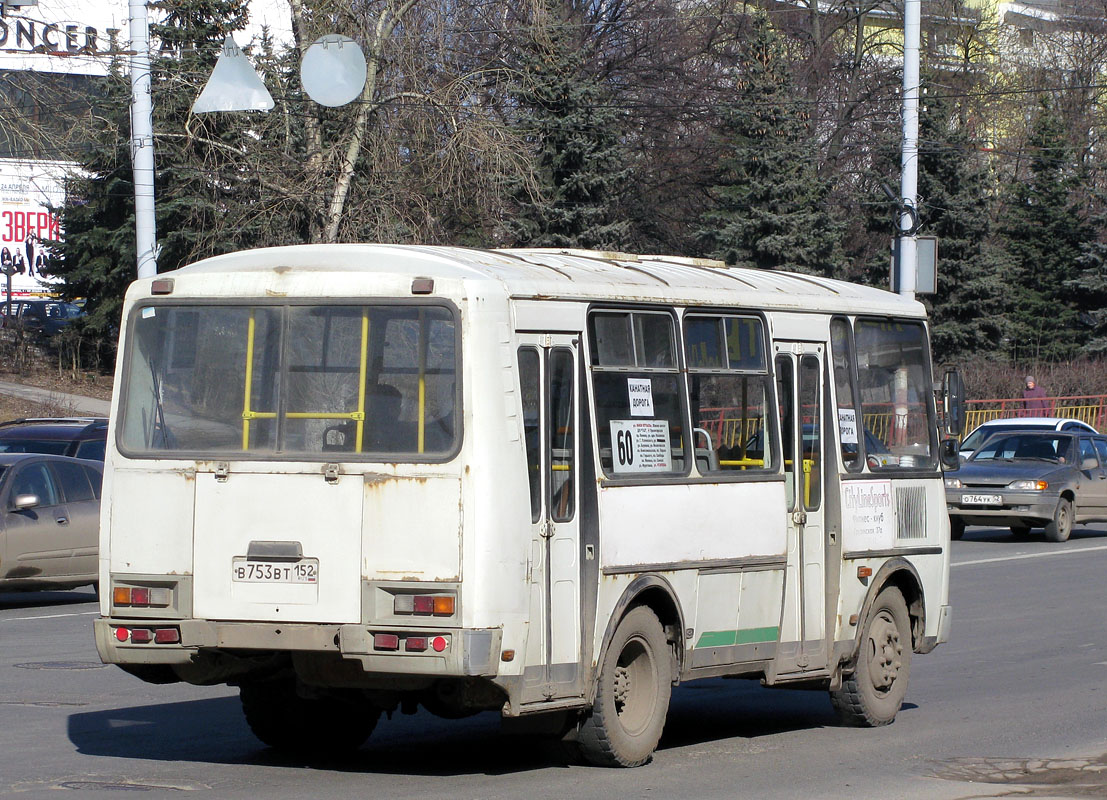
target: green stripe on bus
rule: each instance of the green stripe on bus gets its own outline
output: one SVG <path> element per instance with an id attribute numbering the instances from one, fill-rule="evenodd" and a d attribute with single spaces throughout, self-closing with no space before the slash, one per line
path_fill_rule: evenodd
<path id="1" fill-rule="evenodd" d="M 776 641 L 779 637 L 779 627 L 774 625 L 769 627 L 722 631 L 709 631 L 702 633 L 695 646 L 697 648 L 725 646 Z"/>

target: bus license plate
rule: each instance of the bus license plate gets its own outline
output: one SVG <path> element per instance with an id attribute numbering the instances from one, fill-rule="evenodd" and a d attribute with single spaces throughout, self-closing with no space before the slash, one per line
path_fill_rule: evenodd
<path id="1" fill-rule="evenodd" d="M 235 557 L 232 566 L 232 580 L 237 582 L 254 583 L 278 583 L 307 584 L 316 583 L 318 578 L 318 559 L 303 559 L 297 562 L 285 562 L 251 561 L 244 557 Z"/>
<path id="2" fill-rule="evenodd" d="M 962 494 L 962 504 L 969 505 L 1002 505 L 1002 495 Z"/>

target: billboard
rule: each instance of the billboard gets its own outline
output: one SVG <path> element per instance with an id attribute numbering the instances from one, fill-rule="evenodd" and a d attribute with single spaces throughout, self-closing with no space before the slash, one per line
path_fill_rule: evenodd
<path id="1" fill-rule="evenodd" d="M 63 239 L 58 217 L 51 211 L 51 207 L 60 207 L 64 200 L 64 177 L 73 165 L 57 162 L 0 159 L 0 276 L 0 296 L 6 295 L 7 275 L 11 280 L 12 297 L 52 294 L 54 280 L 42 276 L 41 271 L 48 252 L 46 241 Z"/>
<path id="2" fill-rule="evenodd" d="M 111 51 L 126 50 L 129 44 L 129 0 L 38 0 L 33 4 L 9 8 L 0 18 L 0 70 L 32 71 L 92 75 L 107 75 Z M 244 45 L 266 25 L 279 41 L 289 42 L 291 24 L 288 0 L 254 0 L 249 4 L 250 22 L 246 29 L 235 34 L 237 44 Z M 152 22 L 161 12 L 151 8 L 149 14 Z"/>

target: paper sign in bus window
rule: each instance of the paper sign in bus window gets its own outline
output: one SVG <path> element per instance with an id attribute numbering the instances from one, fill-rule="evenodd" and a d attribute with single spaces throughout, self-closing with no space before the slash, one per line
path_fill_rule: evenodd
<path id="1" fill-rule="evenodd" d="M 634 473 L 667 472 L 672 470 L 672 456 L 670 444 L 668 421 L 664 420 L 611 420 L 610 427 L 613 473 Z"/>
<path id="2" fill-rule="evenodd" d="M 631 416 L 643 416 L 650 417 L 654 416 L 654 406 L 652 394 L 652 381 L 647 378 L 627 378 L 630 412 Z"/>
<path id="3" fill-rule="evenodd" d="M 857 422 L 855 409 L 841 408 L 838 411 L 840 438 L 841 444 L 858 444 Z"/>

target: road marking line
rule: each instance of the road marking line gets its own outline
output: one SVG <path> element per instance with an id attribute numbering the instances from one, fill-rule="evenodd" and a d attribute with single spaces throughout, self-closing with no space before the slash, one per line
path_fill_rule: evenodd
<path id="1" fill-rule="evenodd" d="M 0 622 L 5 622 L 29 620 L 36 620 L 91 615 L 100 615 L 100 610 L 95 611 L 71 613 L 69 614 L 61 614 L 21 617 L 15 617 L 0 619 Z"/>
<path id="2" fill-rule="evenodd" d="M 951 563 L 951 567 L 992 563 L 1043 557 L 1076 554 L 1107 550 L 1107 545 L 1091 547 L 1041 552 L 998 557 L 957 562 Z"/>

